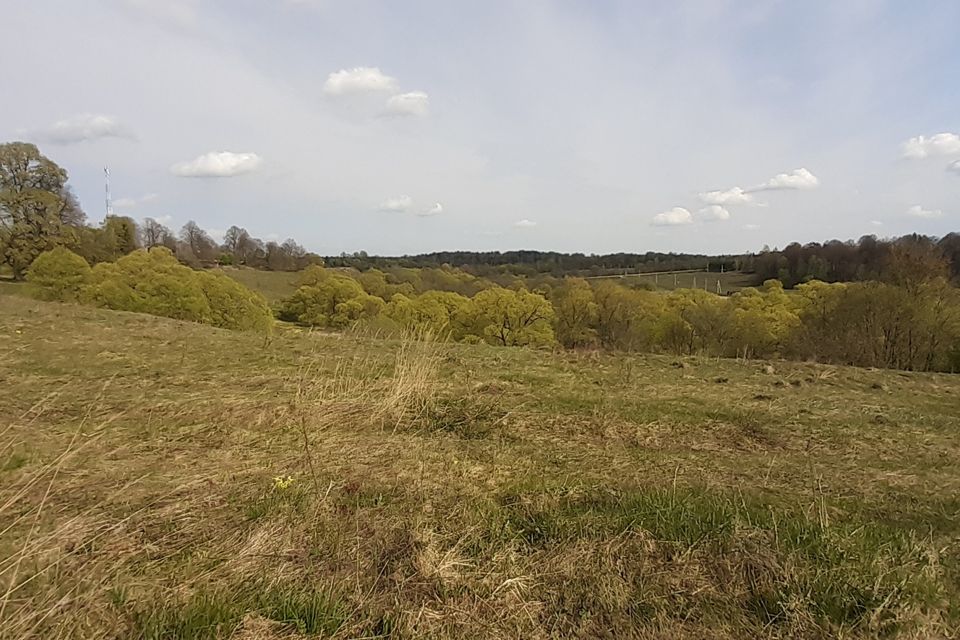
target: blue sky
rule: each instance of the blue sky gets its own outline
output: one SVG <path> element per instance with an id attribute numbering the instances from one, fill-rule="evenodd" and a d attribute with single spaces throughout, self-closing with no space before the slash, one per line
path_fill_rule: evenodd
<path id="1" fill-rule="evenodd" d="M 5 8 L 0 57 L 16 62 L 0 66 L 0 140 L 29 139 L 70 172 L 72 184 L 91 220 L 104 216 L 102 166 L 111 167 L 116 212 L 139 218 L 154 217 L 177 229 L 191 219 L 216 232 L 236 223 L 265 238 L 293 237 L 319 253 L 361 250 L 385 255 L 447 249 L 546 249 L 593 252 L 657 250 L 731 252 L 804 241 L 917 232 L 939 235 L 960 228 L 960 2 L 855 0 L 814 2 L 707 0 L 684 2 L 376 2 L 325 0 L 93 0 L 86 2 L 35 0 Z"/>

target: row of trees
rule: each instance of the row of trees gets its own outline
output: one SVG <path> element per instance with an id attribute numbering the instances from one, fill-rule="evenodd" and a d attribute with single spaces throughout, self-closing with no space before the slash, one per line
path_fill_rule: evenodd
<path id="1" fill-rule="evenodd" d="M 923 277 L 926 270 L 935 269 L 953 278 L 960 278 L 960 234 L 950 232 L 939 240 L 915 234 L 884 240 L 871 235 L 862 237 L 855 243 L 835 240 L 826 243 L 792 244 L 779 251 L 765 251 L 744 262 L 745 266 L 763 279 L 777 278 L 788 287 L 811 280 L 831 282 L 874 281 L 894 282 L 909 277 Z M 922 273 L 904 273 L 903 268 L 908 260 Z"/>
<path id="2" fill-rule="evenodd" d="M 374 270 L 361 273 L 312 267 L 305 272 L 296 292 L 278 307 L 279 318 L 303 324 L 337 329 L 364 322 L 383 328 L 427 330 L 454 340 L 512 346 L 559 344 L 564 347 L 713 355 L 727 357 L 782 357 L 843 364 L 919 370 L 960 371 L 960 292 L 940 276 L 925 276 L 899 283 L 828 283 L 812 281 L 798 285 L 795 291 L 785 291 L 779 280 L 768 280 L 761 288 L 750 288 L 726 297 L 699 290 L 678 290 L 668 294 L 606 281 L 594 285 L 580 278 L 562 278 L 534 292 L 519 284 L 510 289 L 493 285 L 469 296 L 452 291 L 415 292 L 411 284 Z"/>
<path id="3" fill-rule="evenodd" d="M 261 240 L 250 235 L 246 229 L 233 225 L 225 232 L 223 242 L 219 244 L 193 220 L 186 222 L 177 236 L 168 228 L 154 219 L 146 218 L 138 230 L 139 246 L 148 249 L 159 245 L 172 250 L 182 262 L 194 267 L 218 265 L 242 265 L 254 268 L 279 271 L 299 271 L 311 264 L 322 264 L 322 258 L 308 252 L 291 238 L 281 243 Z"/>
<path id="4" fill-rule="evenodd" d="M 534 292 L 517 283 L 513 289 L 492 285 L 468 295 L 450 291 L 416 289 L 414 283 L 377 271 L 359 272 L 311 266 L 303 272 L 298 289 L 273 310 L 282 320 L 337 330 L 362 323 L 381 329 L 428 331 L 455 340 L 509 346 L 552 346 L 740 357 L 783 357 L 835 363 L 916 370 L 960 371 L 960 291 L 941 276 L 925 276 L 900 282 L 829 283 L 813 280 L 786 292 L 778 279 L 725 297 L 700 290 L 679 290 L 668 293 L 626 287 L 612 280 L 594 284 L 579 278 L 562 278 Z M 266 330 L 274 315 L 263 299 L 220 272 L 191 269 L 182 265 L 168 248 L 138 249 L 114 262 L 102 262 L 91 268 L 85 259 L 61 246 L 40 255 L 26 274 L 30 286 L 41 297 L 208 323 L 225 328 Z"/>
<path id="5" fill-rule="evenodd" d="M 156 220 L 147 217 L 141 225 L 127 216 L 108 216 L 100 226 L 87 225 L 87 218 L 67 183 L 67 172 L 41 153 L 34 144 L 15 142 L 0 145 L 0 264 L 7 265 L 15 279 L 22 279 L 31 263 L 42 253 L 56 247 L 65 247 L 83 258 L 91 265 L 115 261 L 139 248 L 166 247 L 183 263 L 195 267 L 217 264 L 240 264 L 263 269 L 296 271 L 322 261 L 290 238 L 281 243 L 254 238 L 244 229 L 234 226 L 227 230 L 223 243 L 219 244 L 195 222 L 189 221 L 177 234 Z"/>

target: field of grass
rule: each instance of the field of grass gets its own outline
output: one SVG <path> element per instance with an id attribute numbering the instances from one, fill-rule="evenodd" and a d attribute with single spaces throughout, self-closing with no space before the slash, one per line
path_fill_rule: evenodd
<path id="1" fill-rule="evenodd" d="M 242 267 L 223 267 L 221 271 L 238 282 L 262 295 L 271 303 L 291 295 L 296 289 L 298 279 L 300 275 L 298 272 L 268 271 Z"/>
<path id="2" fill-rule="evenodd" d="M 0 637 L 71 638 L 678 638 L 956 638 L 960 621 L 960 377 L 802 364 L 542 351 L 312 333 L 281 327 L 271 339 L 147 316 L 0 295 Z"/>
<path id="3" fill-rule="evenodd" d="M 595 283 L 607 280 L 628 285 L 640 282 L 665 290 L 684 289 L 703 289 L 705 284 L 708 292 L 725 294 L 735 292 L 747 287 L 755 286 L 759 284 L 754 274 L 738 272 L 729 272 L 685 271 L 676 273 L 644 274 L 633 274 L 622 277 L 606 277 L 589 279 Z M 717 286 L 720 282 L 719 292 Z"/>

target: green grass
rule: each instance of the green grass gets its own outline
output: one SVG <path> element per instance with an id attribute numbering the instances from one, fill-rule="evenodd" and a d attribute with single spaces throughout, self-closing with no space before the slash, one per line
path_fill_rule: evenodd
<path id="1" fill-rule="evenodd" d="M 761 284 L 754 274 L 739 272 L 728 272 L 722 273 L 716 272 L 699 271 L 695 272 L 684 272 L 675 274 L 667 273 L 655 275 L 635 274 L 619 277 L 609 278 L 609 280 L 629 286 L 638 282 L 664 290 L 684 289 L 691 288 L 703 289 L 706 281 L 707 291 L 717 293 L 717 282 L 720 281 L 720 291 L 725 294 Z M 602 282 L 608 278 L 599 278 L 590 280 L 594 282 Z"/>
<path id="2" fill-rule="evenodd" d="M 242 267 L 223 267 L 221 271 L 241 284 L 261 294 L 271 303 L 291 295 L 296 289 L 296 284 L 300 274 L 295 272 L 268 271 Z"/>
<path id="3" fill-rule="evenodd" d="M 791 363 L 541 351 L 455 344 L 437 345 L 304 332 L 281 326 L 272 339 L 154 317 L 0 295 L 0 629 L 10 637 L 145 638 L 436 637 L 834 638 L 953 637 L 960 631 L 960 444 L 956 432 L 960 377 Z"/>

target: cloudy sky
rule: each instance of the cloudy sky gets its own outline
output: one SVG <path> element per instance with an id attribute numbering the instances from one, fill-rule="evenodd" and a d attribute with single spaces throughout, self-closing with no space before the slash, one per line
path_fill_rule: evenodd
<path id="1" fill-rule="evenodd" d="M 733 252 L 800 241 L 920 232 L 937 235 L 960 229 L 960 7 L 956 0 L 862 0 L 790 2 L 786 0 L 571 1 L 155 0 L 34 0 L 4 5 L 0 46 L 0 140 L 30 139 L 66 170 L 91 220 L 103 218 L 103 166 L 110 166 L 116 213 L 159 218 L 175 229 L 190 219 L 216 231 L 237 223 L 260 237 L 294 238 L 323 254 L 360 250 L 387 255 L 446 249 L 543 249 L 592 252 L 659 250 Z"/>

